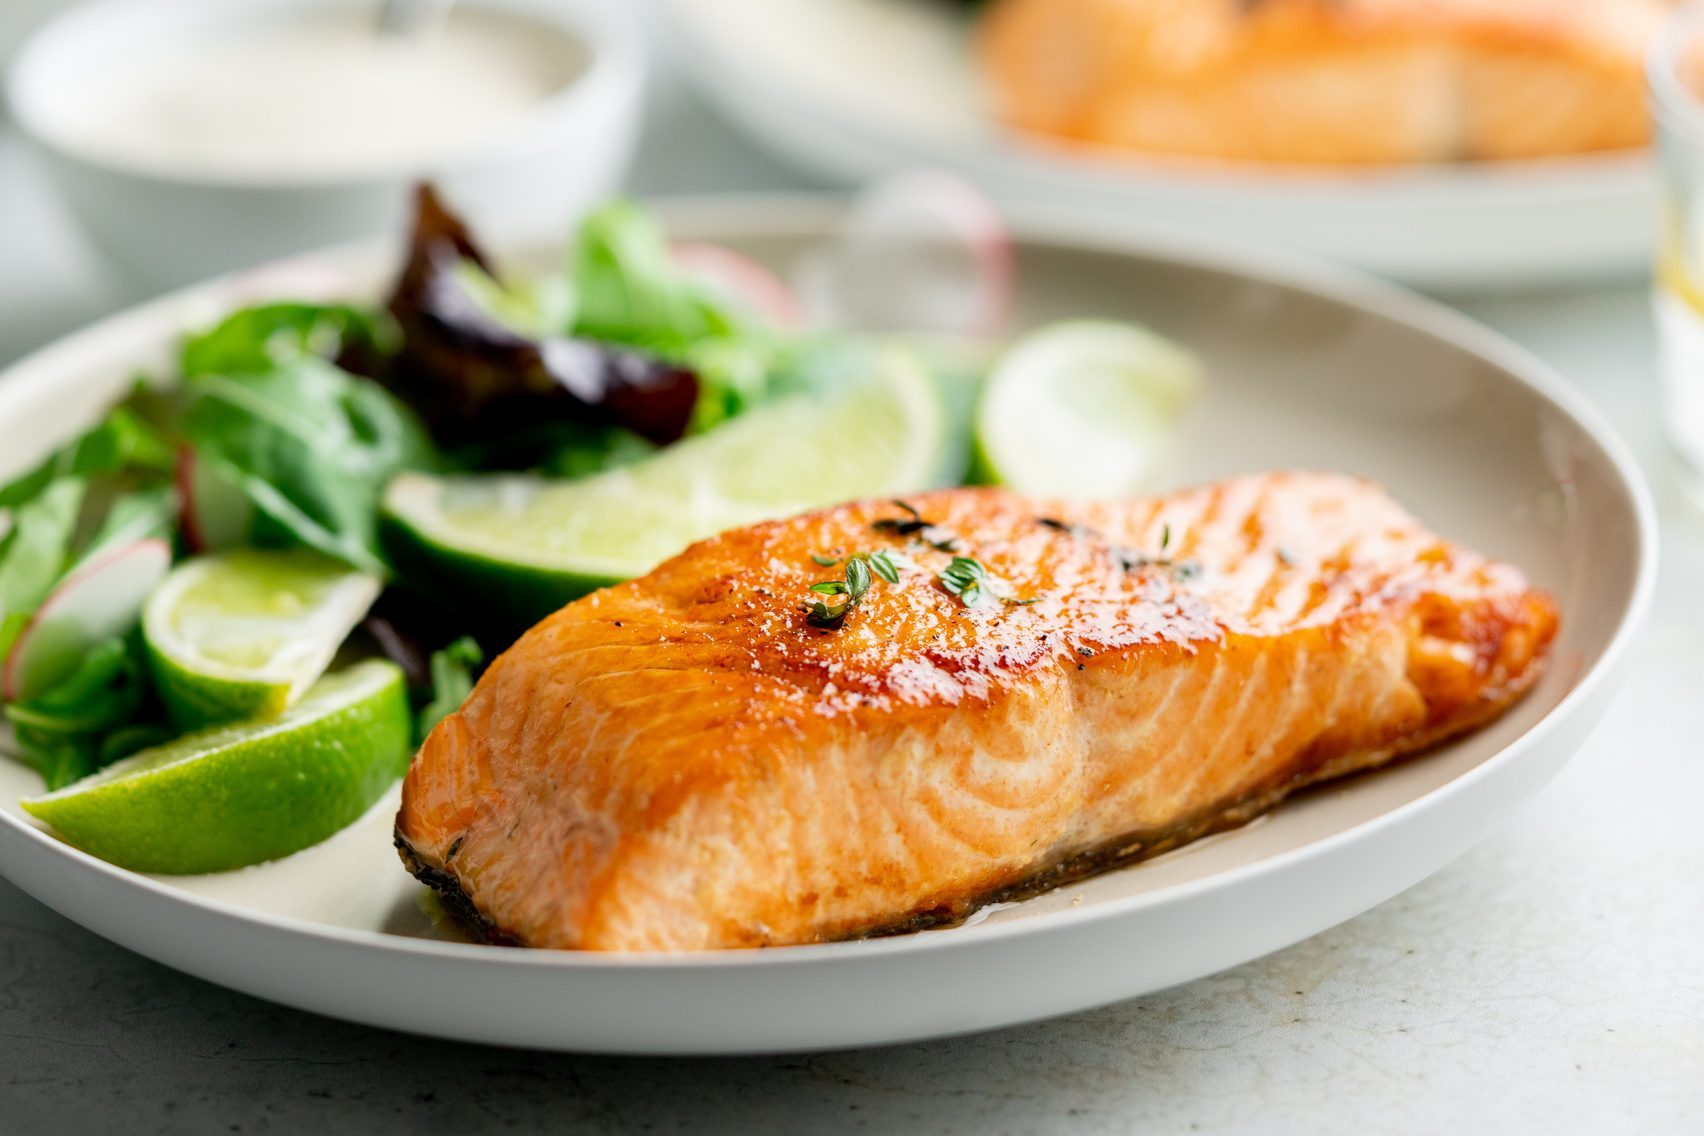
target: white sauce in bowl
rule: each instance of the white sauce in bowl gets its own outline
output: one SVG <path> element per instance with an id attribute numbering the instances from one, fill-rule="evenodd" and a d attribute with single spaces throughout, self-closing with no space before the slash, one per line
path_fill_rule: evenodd
<path id="1" fill-rule="evenodd" d="M 60 127 L 64 141 L 88 153 L 189 173 L 292 178 L 388 171 L 501 144 L 541 103 L 573 82 L 588 66 L 586 47 L 558 28 L 492 9 L 456 8 L 439 32 L 417 42 L 377 34 L 377 3 L 370 8 L 308 9 L 296 14 L 223 22 L 169 48 L 141 52 L 96 78 Z"/>

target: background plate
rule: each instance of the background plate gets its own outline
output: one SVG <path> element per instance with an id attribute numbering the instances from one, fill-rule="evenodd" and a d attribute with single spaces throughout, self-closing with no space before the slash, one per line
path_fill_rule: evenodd
<path id="1" fill-rule="evenodd" d="M 1168 164 L 1114 151 L 1059 147 L 1004 131 L 994 122 L 965 46 L 966 26 L 958 5 L 917 0 L 666 0 L 677 25 L 680 55 L 693 65 L 706 91 L 731 117 L 786 158 L 816 172 L 852 181 L 918 165 L 947 167 L 973 180 L 999 201 L 1068 209 L 1114 233 L 1162 222 L 1278 243 L 1428 287 L 1481 289 L 1552 283 L 1560 279 L 1644 272 L 1656 242 L 1657 200 L 1653 162 L 1640 154 L 1346 171 Z"/>
<path id="2" fill-rule="evenodd" d="M 1108 244 L 1076 223 L 1017 216 L 1018 322 L 1088 314 L 1141 319 L 1203 352 L 1212 387 L 1180 447 L 1184 482 L 1285 465 L 1339 469 L 1377 476 L 1437 530 L 1519 564 L 1558 597 L 1564 621 L 1553 668 L 1533 694 L 1492 727 L 1417 761 L 1307 794 L 1251 826 L 997 912 L 969 926 L 883 940 L 745 952 L 620 956 L 497 949 L 450 941 L 427 918 L 389 843 L 394 796 L 332 841 L 279 863 L 202 878 L 149 878 L 110 867 L 60 843 L 17 812 L 16 800 L 39 784 L 28 770 L 0 761 L 0 872 L 45 903 L 99 933 L 171 966 L 262 997 L 358 1021 L 467 1040 L 617 1053 L 728 1053 L 828 1048 L 909 1040 L 1005 1025 L 1122 999 L 1209 974 L 1298 941 L 1394 895 L 1457 856 L 1559 769 L 1601 711 L 1653 583 L 1655 533 L 1644 489 L 1607 429 L 1544 367 L 1479 326 L 1392 288 L 1269 254 L 1154 235 Z M 28 359 L 0 378 L 0 455 L 8 473 L 96 414 L 139 368 L 163 368 L 178 333 L 261 295 L 376 295 L 394 269 L 396 249 L 367 247 L 296 261 L 179 294 L 104 322 Z M 665 210 L 676 235 L 726 242 L 780 268 L 833 228 L 837 211 L 818 202 L 745 200 Z M 554 244 L 513 245 L 515 262 L 543 268 L 559 260 Z"/>

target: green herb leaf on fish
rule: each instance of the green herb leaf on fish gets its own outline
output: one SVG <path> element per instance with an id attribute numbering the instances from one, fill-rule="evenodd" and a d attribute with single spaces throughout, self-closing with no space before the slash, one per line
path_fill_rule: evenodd
<path id="1" fill-rule="evenodd" d="M 814 594 L 841 597 L 838 602 L 808 601 L 804 606 L 810 625 L 826 629 L 839 629 L 846 616 L 868 592 L 877 576 L 890 583 L 898 583 L 900 565 L 906 562 L 884 550 L 871 553 L 860 553 L 846 559 L 843 580 L 819 582 L 810 586 L 809 591 Z M 821 557 L 811 557 L 821 563 Z"/>

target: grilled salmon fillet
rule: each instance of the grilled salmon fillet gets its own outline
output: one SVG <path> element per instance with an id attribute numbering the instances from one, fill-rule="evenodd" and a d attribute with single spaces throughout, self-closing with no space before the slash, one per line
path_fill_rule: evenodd
<path id="1" fill-rule="evenodd" d="M 583 597 L 537 625 L 492 664 L 466 703 L 432 732 L 407 773 L 395 835 L 406 863 L 491 940 L 540 947 L 609 950 L 705 949 L 818 942 L 960 918 L 985 901 L 1154 853 L 1248 820 L 1303 786 L 1383 764 L 1486 722 L 1525 692 L 1539 675 L 1558 622 L 1554 604 L 1516 571 L 1435 537 L 1371 482 L 1333 474 L 1275 472 L 1131 503 L 1067 504 L 972 488 L 858 503 L 736 531 L 699 543 L 642 578 Z M 897 584 L 878 577 L 836 630 L 814 626 L 802 606 L 810 585 L 842 573 L 815 560 L 883 550 L 900 555 Z M 958 556 L 982 565 L 981 594 L 955 594 L 938 576 Z"/>
<path id="2" fill-rule="evenodd" d="M 999 0 L 982 26 L 978 49 L 1001 115 L 1026 130 L 1157 153 L 1244 160 L 1310 163 L 1392 163 L 1533 157 L 1633 147 L 1648 139 L 1641 66 L 1643 49 L 1673 4 L 1672 0 Z"/>

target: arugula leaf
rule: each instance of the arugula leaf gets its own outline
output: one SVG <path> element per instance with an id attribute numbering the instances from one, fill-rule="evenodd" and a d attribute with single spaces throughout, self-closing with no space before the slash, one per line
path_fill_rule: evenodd
<path id="1" fill-rule="evenodd" d="M 105 639 L 86 653 L 75 671 L 51 689 L 28 701 L 4 706 L 4 715 L 12 722 L 19 756 L 40 772 L 50 792 L 142 748 L 173 735 L 153 698 L 138 636 Z"/>
<path id="2" fill-rule="evenodd" d="M 394 346 L 395 330 L 379 317 L 348 305 L 323 305 L 287 302 L 257 306 L 236 311 L 211 329 L 186 339 L 181 350 L 181 370 L 186 379 L 204 375 L 242 375 L 264 372 L 307 356 L 334 360 L 347 349 L 357 347 L 383 349 Z"/>
<path id="3" fill-rule="evenodd" d="M 385 571 L 375 540 L 379 499 L 388 481 L 402 469 L 430 469 L 440 464 L 424 430 L 410 410 L 375 383 L 351 375 L 322 360 L 305 355 L 268 372 L 243 376 L 205 375 L 190 380 L 191 400 L 183 426 L 199 457 L 251 500 L 257 511 L 257 542 L 307 545 L 366 571 Z"/>
<path id="4" fill-rule="evenodd" d="M 422 742 L 441 719 L 459 709 L 473 689 L 475 672 L 484 659 L 483 651 L 472 637 L 463 636 L 432 654 L 430 660 L 432 697 L 419 712 L 416 721 L 416 743 Z"/>
<path id="5" fill-rule="evenodd" d="M 0 541 L 0 658 L 4 658 L 31 615 L 51 591 L 70 562 L 72 541 L 86 486 L 80 478 L 67 478 L 54 482 L 33 499 L 12 510 L 9 530 Z"/>
<path id="6" fill-rule="evenodd" d="M 67 735 L 37 732 L 19 724 L 14 728 L 13 737 L 15 748 L 9 755 L 39 772 L 46 789 L 52 791 L 77 781 L 95 771 L 99 761 L 99 743 L 90 735 Z"/>
<path id="7" fill-rule="evenodd" d="M 702 340 L 740 335 L 754 328 L 749 316 L 682 271 L 675 262 L 661 228 L 649 214 L 634 202 L 618 199 L 605 204 L 584 218 L 570 261 L 569 274 L 577 304 L 574 329 L 577 334 L 596 339 L 624 343 L 675 356 Z"/>
<path id="8" fill-rule="evenodd" d="M 169 476 L 173 468 L 174 456 L 171 445 L 161 433 L 123 404 L 113 409 L 100 423 L 71 443 L 63 447 L 35 468 L 0 488 L 0 508 L 15 507 L 35 497 L 56 480 L 70 477 L 89 478 L 135 470 Z"/>
<path id="9" fill-rule="evenodd" d="M 178 517 L 178 500 L 174 490 L 166 485 L 119 493 L 112 497 L 97 528 L 80 549 L 76 565 L 81 565 L 110 550 L 151 537 L 170 539 Z"/>

